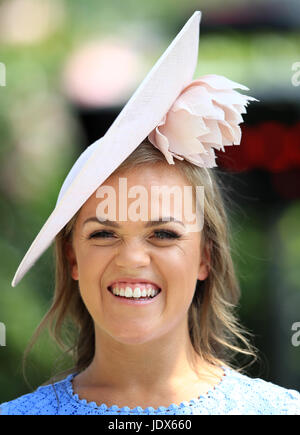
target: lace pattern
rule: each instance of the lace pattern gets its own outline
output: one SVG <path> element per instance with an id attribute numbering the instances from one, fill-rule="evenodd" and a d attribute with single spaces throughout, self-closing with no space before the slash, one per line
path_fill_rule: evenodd
<path id="1" fill-rule="evenodd" d="M 105 404 L 98 405 L 94 402 L 90 402 L 84 399 L 80 399 L 74 392 L 72 386 L 72 380 L 76 374 L 71 374 L 61 381 L 45 386 L 40 387 L 32 393 L 27 394 L 9 402 L 3 403 L 0 407 L 1 415 L 150 415 L 227 415 L 231 414 L 252 415 L 260 414 L 271 415 L 300 415 L 300 393 L 294 390 L 286 389 L 258 378 L 254 379 L 228 368 L 223 368 L 224 374 L 219 384 L 205 394 L 201 395 L 197 398 L 177 404 L 171 404 L 167 407 L 159 407 L 155 409 L 152 407 L 142 408 L 138 406 L 134 408 L 113 406 L 109 407 Z"/>

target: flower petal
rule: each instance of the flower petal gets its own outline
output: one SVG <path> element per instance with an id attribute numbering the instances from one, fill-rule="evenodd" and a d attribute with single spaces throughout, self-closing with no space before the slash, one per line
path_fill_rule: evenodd
<path id="1" fill-rule="evenodd" d="M 221 89 L 219 90 L 225 89 L 223 90 L 230 89 L 239 88 L 243 90 L 248 90 L 250 89 L 243 85 L 233 81 L 223 76 L 214 74 L 209 74 L 203 76 L 196 80 L 194 81 L 200 83 L 204 83 L 215 89 Z"/>
<path id="2" fill-rule="evenodd" d="M 213 119 L 206 119 L 205 122 L 208 128 L 209 128 L 209 132 L 204 134 L 198 138 L 204 143 L 211 143 L 222 144 L 222 134 L 220 129 L 218 125 L 218 121 Z"/>
<path id="3" fill-rule="evenodd" d="M 209 131 L 204 121 L 201 117 L 194 116 L 183 110 L 180 111 L 176 112 L 169 111 L 167 119 L 167 122 L 163 125 L 159 127 L 159 131 L 168 138 L 170 150 L 180 155 L 189 154 L 193 152 L 203 152 L 205 151 L 202 145 L 196 138 Z"/>
<path id="4" fill-rule="evenodd" d="M 164 154 L 169 164 L 174 164 L 174 160 L 173 159 L 172 154 L 169 150 L 169 142 L 166 136 L 162 135 L 159 131 L 158 127 L 156 127 L 156 129 L 152 131 L 148 137 L 149 141 L 158 149 Z"/>
<path id="5" fill-rule="evenodd" d="M 196 87 L 189 90 L 177 99 L 171 108 L 172 111 L 184 110 L 188 111 L 192 115 L 212 118 L 217 119 L 224 119 L 224 115 L 223 111 L 218 108 L 213 102 L 209 93 L 204 87 Z"/>
<path id="6" fill-rule="evenodd" d="M 222 105 L 219 103 L 215 103 L 215 105 L 219 106 L 220 109 L 224 112 L 225 116 L 225 120 L 231 124 L 238 124 L 244 121 L 240 113 L 236 108 L 235 105 Z"/>

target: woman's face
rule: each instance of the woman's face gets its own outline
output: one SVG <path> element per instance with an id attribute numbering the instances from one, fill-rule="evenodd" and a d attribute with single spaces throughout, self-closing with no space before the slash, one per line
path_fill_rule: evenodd
<path id="1" fill-rule="evenodd" d="M 182 214 L 178 215 L 180 206 L 171 200 L 167 216 L 177 217 L 181 215 L 180 222 L 154 222 L 150 227 L 150 222 L 166 216 L 166 201 L 162 194 L 158 199 L 153 197 L 150 187 L 157 186 L 178 187 L 183 190 L 189 183 L 175 167 L 158 164 L 153 166 L 138 167 L 131 171 L 109 177 L 102 186 L 115 192 L 116 219 L 108 224 L 97 219 L 101 213 L 99 206 L 102 200 L 94 193 L 83 206 L 76 221 L 73 236 L 73 245 L 68 245 L 67 255 L 71 268 L 72 278 L 79 281 L 80 293 L 85 305 L 94 321 L 96 333 L 103 333 L 120 342 L 131 344 L 143 343 L 158 338 L 176 328 L 186 328 L 188 309 L 192 301 L 197 280 L 206 278 L 208 272 L 205 259 L 200 251 L 201 232 L 189 231 L 188 222 Z M 131 206 L 138 197 L 127 199 L 127 220 L 119 220 L 120 213 L 124 213 L 124 192 L 119 183 L 119 177 L 126 178 L 128 191 L 142 185 L 149 197 L 143 197 L 142 207 L 148 209 L 147 219 L 143 218 L 137 222 L 133 221 Z M 112 293 L 112 289 L 119 291 L 119 296 Z M 150 297 L 151 286 L 154 291 Z M 123 199 L 123 206 L 118 202 Z M 159 202 L 160 208 L 155 207 Z M 131 279 L 137 281 L 132 284 Z"/>

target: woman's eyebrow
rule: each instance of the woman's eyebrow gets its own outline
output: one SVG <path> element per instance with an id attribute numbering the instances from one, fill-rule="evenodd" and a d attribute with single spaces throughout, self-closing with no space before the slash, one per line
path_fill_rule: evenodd
<path id="1" fill-rule="evenodd" d="M 166 224 L 166 223 L 171 222 L 178 223 L 185 227 L 185 224 L 181 221 L 176 219 L 172 216 L 168 216 L 170 217 L 164 217 L 157 220 L 150 221 L 146 221 L 145 226 L 147 228 L 154 226 Z M 120 225 L 114 221 L 105 219 L 106 220 L 101 220 L 96 217 L 91 217 L 84 221 L 83 226 L 90 222 L 95 222 L 105 226 L 109 226 L 117 228 L 120 228 Z"/>

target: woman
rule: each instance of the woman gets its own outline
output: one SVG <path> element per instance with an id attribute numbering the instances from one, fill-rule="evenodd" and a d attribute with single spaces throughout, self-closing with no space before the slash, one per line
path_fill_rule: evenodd
<path id="1" fill-rule="evenodd" d="M 57 283 L 53 305 L 44 323 L 51 320 L 59 335 L 61 323 L 69 314 L 77 325 L 79 334 L 75 349 L 76 363 L 72 375 L 53 385 L 40 387 L 37 391 L 2 406 L 12 412 L 81 414 L 130 414 L 233 413 L 250 414 L 295 413 L 299 411 L 300 394 L 257 379 L 252 379 L 229 368 L 229 357 L 238 352 L 253 355 L 251 347 L 240 332 L 233 310 L 238 301 L 239 292 L 230 256 L 226 225 L 226 218 L 216 182 L 212 173 L 209 180 L 207 173 L 187 162 L 179 162 L 174 166 L 168 165 L 160 151 L 145 141 L 104 184 L 116 190 L 119 205 L 118 188 L 120 178 L 127 178 L 128 188 L 142 184 L 150 195 L 152 185 L 167 186 L 205 186 L 204 228 L 196 233 L 187 231 L 188 224 L 183 215 L 183 224 L 170 220 L 147 227 L 148 222 L 117 221 L 118 228 L 94 219 L 99 201 L 95 194 L 91 196 L 78 213 L 56 237 L 56 257 Z M 140 291 L 137 297 L 132 296 L 138 287 Z M 147 291 L 147 296 L 142 296 L 143 290 Z"/>
<path id="2" fill-rule="evenodd" d="M 50 323 L 56 339 L 63 343 L 64 325 L 73 324 L 71 345 L 75 365 L 63 379 L 41 387 L 34 392 L 1 405 L 1 414 L 290 414 L 300 413 L 300 393 L 257 379 L 252 379 L 231 368 L 232 358 L 237 354 L 256 357 L 254 352 L 237 320 L 234 311 L 239 299 L 239 289 L 231 259 L 226 216 L 216 176 L 210 168 L 214 166 L 213 148 L 205 144 L 219 136 L 219 147 L 239 142 L 237 124 L 241 121 L 232 101 L 242 97 L 229 92 L 229 80 L 209 76 L 185 87 L 170 110 L 163 109 L 164 119 L 143 141 L 119 163 L 89 195 L 86 190 L 94 168 L 95 174 L 104 169 L 85 155 L 74 166 L 60 192 L 58 204 L 65 202 L 68 211 L 76 199 L 69 192 L 77 192 L 87 198 L 69 220 L 58 206 L 54 211 L 53 222 L 66 222 L 55 237 L 56 267 L 56 287 L 53 303 L 38 331 Z M 227 90 L 219 92 L 228 99 L 228 104 L 207 104 L 204 113 L 217 116 L 215 123 L 211 115 L 203 128 L 203 118 L 196 110 L 201 111 L 207 92 L 213 93 L 221 82 Z M 22 264 L 17 281 L 50 240 L 47 230 L 56 226 L 48 224 Z M 190 115 L 197 118 L 197 138 L 202 127 L 202 151 L 190 152 L 191 140 L 186 136 L 195 127 Z M 221 128 L 217 131 L 216 121 L 232 123 L 231 138 Z M 183 201 L 166 199 L 164 191 L 180 194 Z M 102 149 L 102 165 L 113 161 Z M 200 106 L 194 99 L 202 97 Z M 219 118 L 221 107 L 225 115 Z M 180 141 L 180 153 L 175 141 Z M 134 200 L 139 192 L 138 205 Z M 245 109 L 239 104 L 240 114 Z M 128 106 L 124 113 L 128 118 Z M 127 189 L 124 194 L 124 179 Z M 182 54 L 187 51 L 181 46 Z"/>

